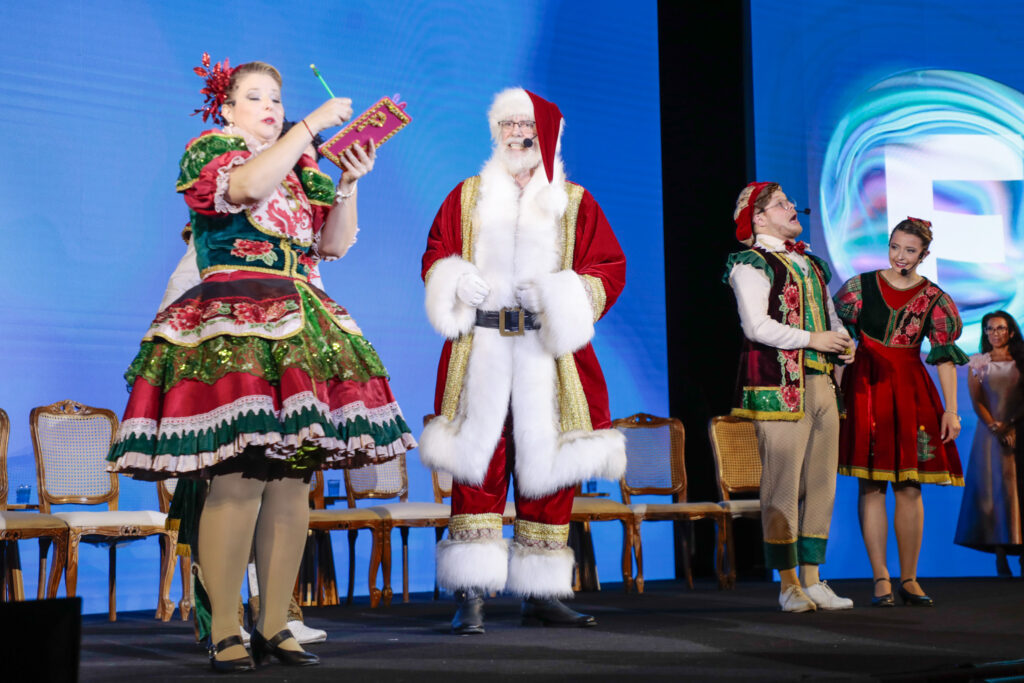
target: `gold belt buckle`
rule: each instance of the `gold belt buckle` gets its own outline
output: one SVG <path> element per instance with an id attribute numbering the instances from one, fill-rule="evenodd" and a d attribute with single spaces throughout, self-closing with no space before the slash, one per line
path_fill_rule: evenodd
<path id="1" fill-rule="evenodd" d="M 521 308 L 510 309 L 512 308 L 502 308 L 499 312 L 499 334 L 502 336 L 522 336 L 525 331 L 525 310 Z M 509 313 L 518 314 L 518 327 L 517 331 L 508 331 L 506 328 L 506 318 Z"/>

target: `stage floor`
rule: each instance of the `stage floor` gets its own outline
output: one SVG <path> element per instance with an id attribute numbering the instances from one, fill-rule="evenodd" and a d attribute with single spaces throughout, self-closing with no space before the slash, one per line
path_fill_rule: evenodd
<path id="1" fill-rule="evenodd" d="M 456 637 L 447 633 L 453 603 L 417 594 L 410 603 L 372 610 L 365 602 L 346 607 L 307 608 L 307 624 L 328 630 L 328 642 L 309 647 L 322 658 L 322 665 L 299 670 L 272 663 L 244 676 L 254 680 L 295 681 L 489 681 L 512 679 L 682 680 L 703 681 L 970 680 L 1023 675 L 1024 657 L 1024 579 L 929 579 L 922 582 L 937 603 L 936 608 L 869 608 L 869 581 L 837 581 L 832 584 L 839 594 L 853 598 L 857 606 L 850 611 L 783 615 L 777 608 L 775 584 L 742 581 L 734 591 L 719 591 L 711 582 L 698 582 L 693 592 L 677 582 L 651 582 L 644 595 L 626 595 L 614 584 L 602 591 L 579 594 L 571 605 L 598 616 L 599 626 L 589 629 L 526 628 L 519 625 L 517 601 L 502 597 L 487 601 L 486 635 Z M 213 677 L 202 650 L 194 642 L 191 625 L 176 620 L 166 624 L 153 620 L 150 613 L 122 613 L 114 624 L 100 614 L 83 618 L 80 681 L 184 681 Z"/>

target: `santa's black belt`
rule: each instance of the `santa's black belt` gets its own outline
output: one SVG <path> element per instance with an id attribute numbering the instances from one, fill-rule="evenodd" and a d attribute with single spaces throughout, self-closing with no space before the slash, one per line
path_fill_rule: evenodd
<path id="1" fill-rule="evenodd" d="M 487 328 L 497 328 L 501 336 L 515 336 L 522 335 L 527 330 L 536 330 L 540 328 L 540 321 L 534 313 L 520 308 L 504 308 L 499 311 L 484 311 L 477 309 L 476 314 L 476 326 Z"/>

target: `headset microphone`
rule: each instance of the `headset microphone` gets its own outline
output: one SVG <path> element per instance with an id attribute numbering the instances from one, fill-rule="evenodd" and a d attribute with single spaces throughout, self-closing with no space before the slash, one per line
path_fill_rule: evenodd
<path id="1" fill-rule="evenodd" d="M 532 147 L 534 143 L 532 138 L 525 138 L 522 143 L 522 147 L 528 149 Z"/>

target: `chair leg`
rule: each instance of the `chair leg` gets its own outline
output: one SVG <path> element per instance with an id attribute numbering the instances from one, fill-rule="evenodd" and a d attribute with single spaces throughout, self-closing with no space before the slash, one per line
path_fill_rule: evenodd
<path id="1" fill-rule="evenodd" d="M 315 534 L 317 541 L 318 573 L 318 605 L 326 606 L 339 604 L 337 590 L 335 565 L 333 555 L 333 548 L 329 531 L 317 531 Z"/>
<path id="2" fill-rule="evenodd" d="M 116 543 L 112 542 L 108 550 L 108 594 L 109 598 L 108 615 L 109 622 L 116 622 Z"/>
<path id="3" fill-rule="evenodd" d="M 402 543 L 402 560 L 403 582 L 403 603 L 409 603 L 409 553 L 408 549 L 409 527 L 400 527 L 400 532 Z"/>
<path id="4" fill-rule="evenodd" d="M 69 531 L 68 548 L 65 572 L 65 587 L 66 597 L 74 597 L 76 594 L 77 583 L 79 546 L 81 539 L 80 533 L 73 529 Z"/>
<path id="5" fill-rule="evenodd" d="M 435 527 L 435 549 L 442 539 L 444 531 L 444 527 Z M 440 594 L 439 587 L 436 576 L 436 568 L 435 571 L 435 576 L 433 596 L 434 601 L 439 600 Z"/>
<path id="6" fill-rule="evenodd" d="M 66 571 L 68 559 L 68 538 L 65 533 L 60 536 L 56 537 L 54 545 L 54 555 L 50 572 L 46 596 L 49 598 L 56 598 L 61 574 Z M 45 563 L 45 554 L 42 559 Z M 40 552 L 43 553 L 42 546 Z"/>
<path id="7" fill-rule="evenodd" d="M 692 590 L 694 588 L 693 581 L 690 557 L 690 550 L 689 539 L 692 528 L 692 520 L 686 520 L 686 527 L 682 537 L 683 564 L 685 577 L 688 588 Z"/>
<path id="8" fill-rule="evenodd" d="M 18 544 L 16 540 L 0 542 L 5 547 L 0 547 L 0 554 L 6 557 L 4 574 L 6 575 L 6 591 L 0 585 L 0 601 L 4 598 L 5 591 L 12 601 L 25 601 L 24 589 Z"/>
<path id="9" fill-rule="evenodd" d="M 636 564 L 636 577 L 634 581 L 634 585 L 638 594 L 644 593 L 644 579 L 643 556 L 641 531 L 642 519 L 635 521 L 634 530 L 634 538 L 632 548 Z"/>
<path id="10" fill-rule="evenodd" d="M 368 580 L 371 608 L 375 608 L 379 606 L 382 594 L 380 589 L 377 588 L 377 574 L 380 567 L 384 533 L 381 528 L 371 528 L 372 542 Z"/>
<path id="11" fill-rule="evenodd" d="M 391 538 L 393 527 L 388 525 L 383 528 L 382 535 L 381 560 L 383 582 L 382 599 L 384 606 L 390 606 L 393 595 L 391 584 L 392 556 Z"/>
<path id="12" fill-rule="evenodd" d="M 357 530 L 348 530 L 348 543 L 349 549 L 348 560 L 349 564 L 347 592 L 346 605 L 351 605 L 353 601 L 355 565 L 355 548 L 356 544 Z M 375 577 L 372 582 L 375 584 Z M 372 601 L 372 593 L 371 595 L 371 603 Z"/>
<path id="13" fill-rule="evenodd" d="M 725 562 L 725 519 L 726 515 L 722 515 L 711 519 L 715 522 L 715 570 L 718 575 L 718 587 L 720 591 L 729 588 L 729 580 L 723 569 Z"/>
<path id="14" fill-rule="evenodd" d="M 170 598 L 170 589 L 173 577 L 175 563 L 174 559 L 177 542 L 177 531 L 171 530 L 158 535 L 162 551 L 159 586 L 158 605 L 155 617 L 160 620 L 166 622 L 172 618 L 174 610 L 174 604 Z"/>
<path id="15" fill-rule="evenodd" d="M 179 566 L 179 571 L 182 587 L 182 598 L 179 604 L 179 611 L 182 621 L 188 621 L 192 608 L 192 593 L 190 588 L 191 574 L 191 556 L 183 555 L 178 558 Z"/>
<path id="16" fill-rule="evenodd" d="M 629 594 L 633 587 L 633 582 L 632 549 L 635 543 L 633 528 L 635 523 L 633 520 L 623 519 L 623 542 L 621 563 L 624 591 Z"/>
<path id="17" fill-rule="evenodd" d="M 38 539 L 39 543 L 39 562 L 38 571 L 37 594 L 37 599 L 43 599 L 44 595 L 45 585 L 44 580 L 46 576 L 46 567 L 49 548 L 52 538 L 44 536 Z"/>
<path id="18" fill-rule="evenodd" d="M 7 548 L 8 542 L 4 540 L 0 540 L 0 602 L 4 602 L 13 599 L 8 596 L 8 588 L 9 580 L 7 574 Z"/>

